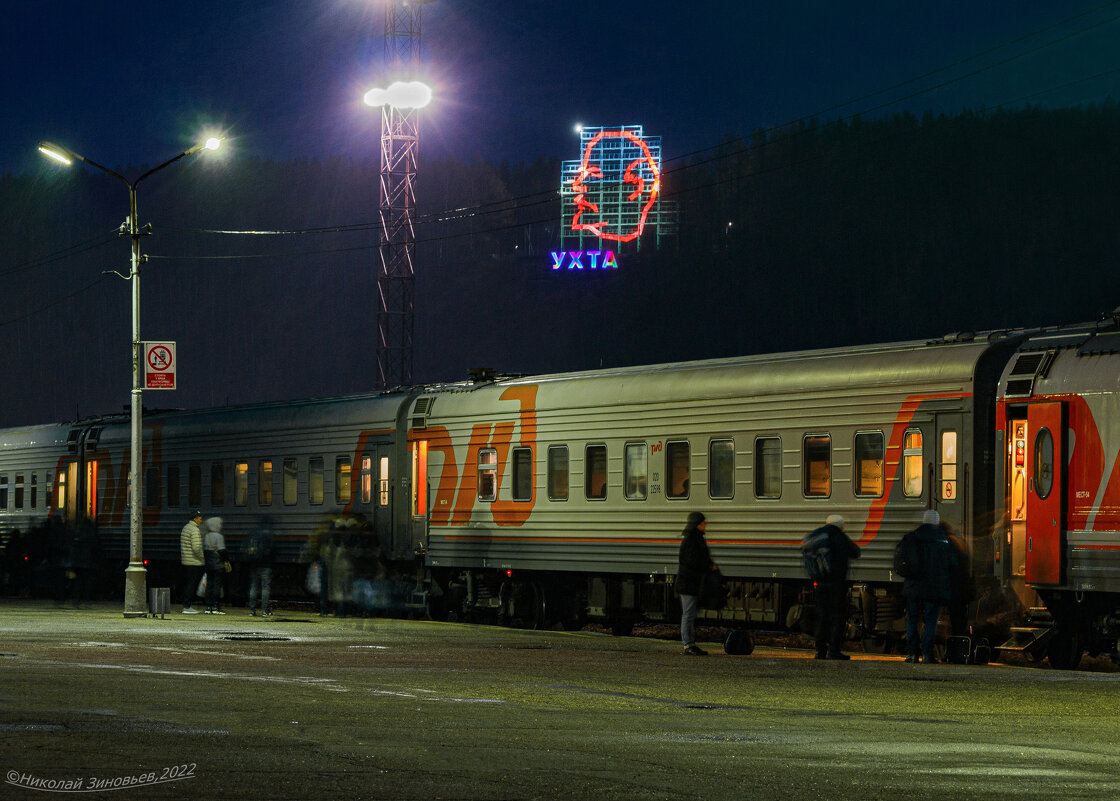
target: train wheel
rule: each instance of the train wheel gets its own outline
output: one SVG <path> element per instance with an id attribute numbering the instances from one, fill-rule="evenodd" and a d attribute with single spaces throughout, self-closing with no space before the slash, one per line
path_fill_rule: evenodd
<path id="1" fill-rule="evenodd" d="M 516 628 L 539 629 L 546 617 L 545 596 L 542 588 L 537 581 L 514 581 L 503 583 L 499 593 L 502 602 L 498 613 L 498 625 Z"/>
<path id="2" fill-rule="evenodd" d="M 863 638 L 863 646 L 865 653 L 872 654 L 889 654 L 893 649 L 893 643 L 890 637 L 886 635 L 872 635 Z"/>
<path id="3" fill-rule="evenodd" d="M 1068 627 L 1059 627 L 1050 642 L 1047 653 L 1051 667 L 1061 670 L 1072 670 L 1077 668 L 1082 658 L 1083 650 L 1079 634 L 1076 628 Z"/>
<path id="4" fill-rule="evenodd" d="M 617 636 L 629 636 L 633 634 L 634 624 L 635 622 L 633 613 L 629 611 L 622 611 L 611 618 L 609 622 L 612 635 Z"/>

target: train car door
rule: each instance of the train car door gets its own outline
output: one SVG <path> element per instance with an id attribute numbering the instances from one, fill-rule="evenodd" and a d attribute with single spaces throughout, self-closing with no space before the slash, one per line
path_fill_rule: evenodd
<path id="1" fill-rule="evenodd" d="M 1029 436 L 1026 456 L 1027 480 L 1026 507 L 1026 545 L 1025 564 L 1026 582 L 1033 584 L 1059 584 L 1062 579 L 1062 557 L 1065 526 L 1065 405 L 1058 402 L 1030 404 L 1027 414 Z"/>
<path id="2" fill-rule="evenodd" d="M 967 489 L 964 462 L 966 443 L 963 428 L 963 417 L 960 413 L 948 414 L 938 414 L 936 418 L 936 438 L 933 451 L 935 483 L 933 508 L 938 510 L 943 520 L 956 533 L 965 538 Z"/>

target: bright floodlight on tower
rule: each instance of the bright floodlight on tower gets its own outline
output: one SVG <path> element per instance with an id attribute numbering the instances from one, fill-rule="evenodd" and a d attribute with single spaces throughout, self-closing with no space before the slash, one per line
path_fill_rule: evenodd
<path id="1" fill-rule="evenodd" d="M 220 147 L 221 141 L 218 137 L 210 137 L 205 141 L 204 145 L 205 149 L 212 150 L 216 150 Z"/>
<path id="2" fill-rule="evenodd" d="M 425 107 L 430 103 L 432 96 L 432 89 L 420 81 L 395 81 L 387 89 L 379 88 L 373 88 L 364 95 L 364 101 L 368 106 L 378 107 L 387 105 L 399 109 L 416 109 Z"/>

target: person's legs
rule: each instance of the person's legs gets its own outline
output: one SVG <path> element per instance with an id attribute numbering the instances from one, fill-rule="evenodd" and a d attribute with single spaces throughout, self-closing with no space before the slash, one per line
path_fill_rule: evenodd
<path id="1" fill-rule="evenodd" d="M 935 660 L 934 647 L 941 608 L 940 601 L 923 601 L 923 627 L 921 639 L 922 657 L 924 661 L 931 662 Z"/>
<path id="2" fill-rule="evenodd" d="M 906 600 L 907 618 L 907 644 L 909 656 L 912 662 L 919 657 L 921 652 L 920 635 L 920 626 L 922 614 L 922 605 L 919 599 L 908 596 Z"/>
<path id="3" fill-rule="evenodd" d="M 265 567 L 260 569 L 261 593 L 260 597 L 262 614 L 266 615 L 270 615 L 270 590 L 272 574 L 272 567 Z"/>
<path id="4" fill-rule="evenodd" d="M 686 648 L 695 644 L 694 639 L 694 624 L 697 612 L 697 596 L 687 595 L 682 594 L 680 597 L 682 612 L 681 625 L 681 639 L 683 644 Z"/>
<path id="5" fill-rule="evenodd" d="M 260 569 L 255 567 L 250 569 L 250 579 L 248 595 L 248 604 L 251 615 L 255 613 L 257 606 L 257 600 L 260 589 Z"/>

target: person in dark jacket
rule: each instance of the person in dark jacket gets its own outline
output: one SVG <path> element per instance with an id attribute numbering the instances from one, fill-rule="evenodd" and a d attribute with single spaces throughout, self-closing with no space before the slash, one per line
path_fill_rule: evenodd
<path id="1" fill-rule="evenodd" d="M 969 635 L 968 616 L 968 607 L 975 594 L 970 569 L 971 562 L 963 539 L 954 533 L 946 524 L 942 524 L 956 553 L 956 560 L 951 576 L 948 609 L 952 636 L 965 636 Z"/>
<path id="2" fill-rule="evenodd" d="M 271 518 L 266 516 L 261 520 L 260 524 L 249 536 L 246 542 L 246 560 L 250 574 L 250 579 L 248 600 L 251 616 L 256 616 L 258 609 L 258 598 L 260 603 L 259 609 L 261 616 L 268 617 L 272 615 L 270 608 L 270 592 L 275 552 L 275 538 Z"/>
<path id="3" fill-rule="evenodd" d="M 922 524 L 905 536 L 900 546 L 903 550 L 911 549 L 917 556 L 917 565 L 912 576 L 904 579 L 903 591 L 907 605 L 907 639 L 909 654 L 905 661 L 934 663 L 938 661 L 934 653 L 937 626 L 942 607 L 952 599 L 952 578 L 958 564 L 958 555 L 940 521 L 939 512 L 931 509 L 924 512 Z"/>
<path id="4" fill-rule="evenodd" d="M 681 636 L 685 655 L 704 655 L 708 653 L 697 646 L 694 637 L 694 625 L 697 613 L 701 582 L 705 574 L 718 569 L 711 557 L 704 535 L 707 525 L 704 515 L 699 512 L 691 512 L 688 517 L 687 525 L 682 533 L 676 586 L 682 607 Z"/>
<path id="5" fill-rule="evenodd" d="M 849 583 L 847 579 L 850 561 L 859 558 L 861 550 L 844 532 L 844 518 L 836 513 L 828 516 L 823 527 L 811 533 L 805 542 L 812 538 L 816 544 L 812 547 L 826 549 L 828 571 L 815 581 L 816 628 L 816 659 L 846 660 L 851 658 L 841 650 L 848 616 L 848 599 Z"/>

